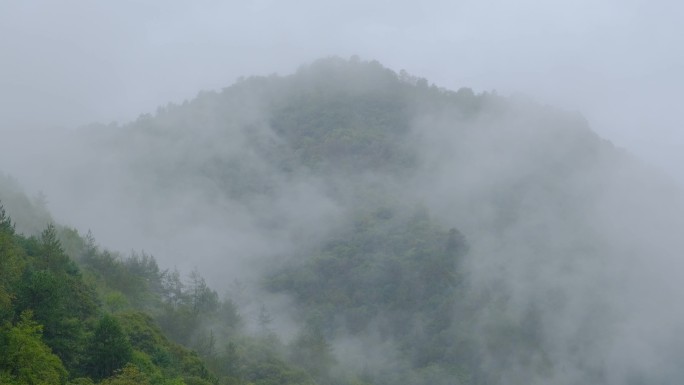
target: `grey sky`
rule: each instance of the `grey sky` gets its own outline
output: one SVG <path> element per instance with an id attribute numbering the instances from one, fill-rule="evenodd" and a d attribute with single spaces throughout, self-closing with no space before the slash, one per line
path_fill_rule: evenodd
<path id="1" fill-rule="evenodd" d="M 292 72 L 301 64 L 326 55 L 359 55 L 364 59 L 375 59 L 396 70 L 403 69 L 447 88 L 471 87 L 478 91 L 495 89 L 502 95 L 520 91 L 542 102 L 582 111 L 594 129 L 617 144 L 627 148 L 684 181 L 684 170 L 680 170 L 683 121 L 680 103 L 684 86 L 684 29 L 681 22 L 684 11 L 682 2 L 661 0 L 551 1 L 532 0 L 390 1 L 185 1 L 0 0 L 0 125 L 4 130 L 32 126 L 74 126 L 94 121 L 126 121 L 166 103 L 192 98 L 200 89 L 217 89 L 231 84 L 238 76 Z"/>

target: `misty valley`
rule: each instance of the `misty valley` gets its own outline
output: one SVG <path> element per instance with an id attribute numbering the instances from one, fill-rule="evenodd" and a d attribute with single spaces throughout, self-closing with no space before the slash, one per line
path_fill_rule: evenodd
<path id="1" fill-rule="evenodd" d="M 596 134 L 582 115 L 521 97 L 441 88 L 404 71 L 396 72 L 375 61 L 330 57 L 304 65 L 291 75 L 248 76 L 219 91 L 201 91 L 193 100 L 163 106 L 128 123 L 92 124 L 39 138 L 28 135 L 18 157 L 27 173 L 5 174 L 0 163 L 0 384 L 372 385 L 675 384 L 684 380 L 684 309 L 680 283 L 684 214 L 681 188 L 667 176 Z M 41 191 L 27 191 L 24 179 Z"/>

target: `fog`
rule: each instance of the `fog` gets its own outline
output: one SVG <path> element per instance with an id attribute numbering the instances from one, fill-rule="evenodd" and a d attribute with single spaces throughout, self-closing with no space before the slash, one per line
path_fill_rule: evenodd
<path id="1" fill-rule="evenodd" d="M 540 101 L 582 111 L 597 131 L 684 181 L 679 167 L 682 119 L 677 112 L 678 94 L 684 85 L 681 23 L 682 5 L 675 1 L 496 1 L 359 2 L 271 1 L 132 2 L 38 1 L 0 3 L 0 44 L 3 70 L 0 74 L 0 112 L 3 130 L 28 126 L 71 127 L 92 122 L 128 121 L 161 105 L 194 97 L 199 89 L 220 89 L 241 76 L 292 72 L 301 64 L 330 54 L 345 57 L 357 54 L 366 59 L 375 59 L 396 70 L 403 69 L 450 89 L 466 86 L 479 91 L 496 90 L 503 94 L 524 93 Z"/>
<path id="2" fill-rule="evenodd" d="M 432 187 L 424 193 L 435 214 L 463 231 L 473 244 L 469 264 L 476 287 L 505 285 L 508 316 L 521 320 L 529 308 L 544 308 L 539 330 L 549 342 L 546 352 L 558 366 L 551 378 L 536 379 L 532 383 L 570 384 L 575 383 L 670 383 L 682 377 L 671 357 L 679 355 L 678 325 L 683 314 L 678 306 L 684 299 L 677 288 L 682 273 L 681 248 L 682 216 L 681 190 L 656 170 L 619 151 L 608 155 L 591 145 L 593 132 L 564 132 L 563 121 L 553 123 L 557 130 L 548 131 L 548 126 L 539 121 L 539 110 L 531 115 L 515 108 L 494 119 L 486 118 L 474 127 L 453 125 L 454 117 L 423 122 L 423 141 L 430 170 L 424 173 L 430 180 L 420 180 L 419 185 Z M 530 372 L 520 372 L 520 366 L 514 364 L 509 367 L 503 383 L 530 382 Z M 563 169 L 563 159 L 573 158 L 577 169 Z M 510 213 L 498 203 L 502 198 L 508 202 L 503 207 L 517 207 Z M 491 315 L 480 320 L 485 326 Z M 525 357 L 532 361 L 540 357 Z"/>
<path id="3" fill-rule="evenodd" d="M 54 219 L 83 233 L 91 229 L 101 245 L 118 251 L 143 250 L 156 256 L 162 266 L 188 271 L 196 267 L 218 291 L 227 291 L 236 280 L 248 285 L 252 302 L 244 310 L 249 318 L 264 303 L 275 316 L 276 331 L 286 340 L 297 332 L 291 297 L 261 293 L 262 274 L 320 247 L 321 242 L 345 231 L 357 213 L 375 205 L 421 207 L 442 227 L 459 229 L 471 245 L 465 268 L 473 298 L 490 295 L 503 305 L 476 313 L 482 369 L 500 373 L 501 384 L 643 383 L 673 383 L 681 379 L 681 324 L 682 220 L 681 117 L 678 104 L 684 80 L 680 17 L 684 7 L 674 2 L 547 2 L 522 0 L 517 2 L 322 2 L 144 2 L 0 2 L 0 172 L 13 175 L 31 196 L 43 192 Z M 491 97 L 474 116 L 437 105 L 417 106 L 404 120 L 417 171 L 409 176 L 372 168 L 337 174 L 304 167 L 290 171 L 290 158 L 268 158 L 290 144 L 277 131 L 273 107 L 318 81 L 316 69 L 306 72 L 313 60 L 331 55 L 376 60 L 396 72 L 402 69 L 448 90 L 470 87 Z M 337 334 L 333 343 L 341 366 L 361 370 L 370 365 L 386 371 L 402 371 L 397 347 L 371 324 L 365 335 Z M 545 356 L 501 358 L 486 331 L 500 318 L 523 324 L 531 312 L 539 318 L 538 332 Z M 386 86 L 382 78 L 365 78 L 361 70 L 358 78 L 333 78 L 331 85 L 362 97 Z M 299 80 L 271 76 L 263 89 L 240 76 L 303 73 Z M 534 366 L 554 368 L 551 374 L 526 372 Z M 501 108 L 495 95 L 515 95 Z"/>

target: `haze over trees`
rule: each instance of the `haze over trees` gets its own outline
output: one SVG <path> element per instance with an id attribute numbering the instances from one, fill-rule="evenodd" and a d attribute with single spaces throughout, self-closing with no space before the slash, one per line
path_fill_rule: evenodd
<path id="1" fill-rule="evenodd" d="M 155 256 L 141 250 L 126 255 L 101 247 L 91 232 L 53 223 L 45 196 L 29 200 L 11 178 L 0 178 L 0 372 L 0 383 L 207 384 L 666 384 L 681 379 L 682 342 L 676 338 L 684 315 L 673 306 L 683 299 L 677 290 L 682 222 L 681 190 L 665 178 L 592 132 L 583 117 L 519 97 L 442 89 L 403 71 L 397 74 L 376 62 L 327 58 L 302 67 L 293 75 L 244 78 L 221 91 L 200 92 L 194 100 L 165 106 L 130 123 L 82 127 L 46 151 L 46 189 L 72 208 L 73 218 L 87 218 L 116 234 L 98 234 L 123 251 L 147 242 Z"/>

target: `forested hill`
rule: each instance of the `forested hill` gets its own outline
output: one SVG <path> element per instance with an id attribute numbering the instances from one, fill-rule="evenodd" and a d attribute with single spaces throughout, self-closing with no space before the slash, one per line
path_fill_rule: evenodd
<path id="1" fill-rule="evenodd" d="M 680 376 L 681 343 L 662 337 L 676 334 L 683 317 L 663 304 L 682 300 L 673 289 L 679 278 L 671 268 L 681 250 L 682 211 L 680 190 L 656 172 L 596 135 L 581 116 L 517 97 L 446 90 L 403 72 L 396 73 L 375 62 L 329 58 L 302 67 L 292 75 L 245 78 L 222 90 L 202 92 L 193 100 L 165 106 L 130 123 L 86 126 L 45 150 L 44 190 L 58 220 L 95 232 L 110 248 L 151 250 L 159 262 L 143 252 L 126 257 L 97 248 L 93 239 L 73 230 L 40 226 L 43 236 L 31 238 L 37 223 L 21 224 L 28 235 L 18 235 L 6 224 L 7 278 L 3 278 L 5 337 L 33 328 L 30 337 L 50 361 L 59 378 L 122 381 L 124 376 L 142 376 L 151 383 L 302 384 L 621 384 L 674 383 Z M 89 305 L 58 322 L 76 323 L 72 355 L 50 333 L 54 316 L 41 312 L 36 273 L 87 296 Z M 126 356 L 98 373 L 89 357 L 102 327 L 116 328 Z M 49 246 L 62 251 L 56 270 L 42 262 Z M 1 370 L 6 381 L 23 381 L 20 373 L 5 361 Z M 16 217 L 32 218 L 18 205 Z M 636 333 L 657 328 L 656 335 Z"/>

